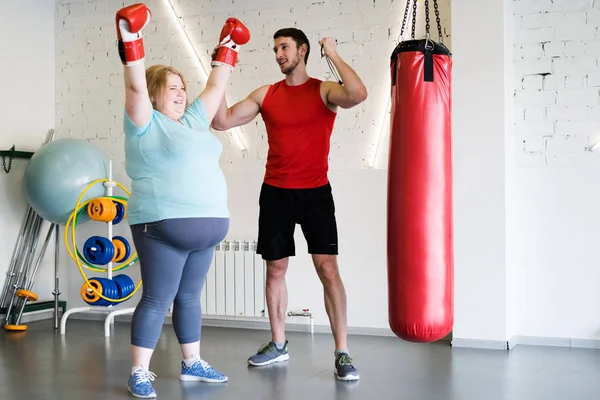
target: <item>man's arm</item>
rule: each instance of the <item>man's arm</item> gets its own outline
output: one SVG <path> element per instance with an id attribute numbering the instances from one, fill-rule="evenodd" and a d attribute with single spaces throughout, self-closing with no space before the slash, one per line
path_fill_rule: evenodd
<path id="1" fill-rule="evenodd" d="M 246 124 L 253 120 L 259 113 L 264 98 L 268 90 L 269 86 L 267 85 L 259 88 L 250 93 L 248 97 L 229 108 L 226 101 L 225 96 L 223 96 L 219 107 L 212 122 L 212 128 L 219 131 L 223 131 L 242 125 Z"/>
<path id="2" fill-rule="evenodd" d="M 329 81 L 325 87 L 328 89 L 326 94 L 328 103 L 344 108 L 350 108 L 355 106 L 364 101 L 367 97 L 367 90 L 363 83 L 354 70 L 345 62 L 341 58 L 337 52 L 334 38 L 324 38 L 319 42 L 323 47 L 324 54 L 329 57 L 339 74 L 341 80 L 344 84 L 343 86 Z"/>

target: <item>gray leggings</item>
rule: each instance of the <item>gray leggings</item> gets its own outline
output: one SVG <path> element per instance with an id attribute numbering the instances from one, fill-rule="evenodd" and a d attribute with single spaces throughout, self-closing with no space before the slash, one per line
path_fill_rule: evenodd
<path id="1" fill-rule="evenodd" d="M 229 218 L 178 218 L 131 226 L 133 241 L 139 256 L 143 291 L 142 297 L 133 314 L 131 333 L 131 345 L 154 349 L 158 341 L 168 309 L 173 304 L 172 322 L 175 333 L 181 344 L 192 343 L 200 340 L 202 314 L 201 310 L 200 297 L 207 273 L 213 258 L 214 246 L 226 237 L 229 227 Z"/>

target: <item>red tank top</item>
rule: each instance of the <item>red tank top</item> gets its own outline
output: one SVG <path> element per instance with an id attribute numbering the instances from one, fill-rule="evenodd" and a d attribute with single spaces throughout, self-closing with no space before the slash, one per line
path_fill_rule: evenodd
<path id="1" fill-rule="evenodd" d="M 286 188 L 312 188 L 328 184 L 328 160 L 330 148 L 330 140 L 337 114 L 329 109 L 322 100 L 320 93 L 320 80 L 310 77 L 307 82 L 297 86 L 289 86 L 283 80 L 270 86 L 264 98 L 261 111 L 268 135 L 268 150 L 264 182 L 270 185 Z"/>

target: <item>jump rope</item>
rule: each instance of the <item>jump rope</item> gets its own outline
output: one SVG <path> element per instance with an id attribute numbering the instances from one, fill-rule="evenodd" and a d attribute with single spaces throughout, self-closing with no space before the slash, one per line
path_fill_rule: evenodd
<path id="1" fill-rule="evenodd" d="M 336 70 L 332 62 L 329 57 L 325 55 L 323 45 L 321 45 L 321 58 L 325 58 L 332 73 L 332 74 L 337 81 L 340 85 L 344 85 Z M 337 45 L 337 41 L 336 39 L 336 43 Z"/>

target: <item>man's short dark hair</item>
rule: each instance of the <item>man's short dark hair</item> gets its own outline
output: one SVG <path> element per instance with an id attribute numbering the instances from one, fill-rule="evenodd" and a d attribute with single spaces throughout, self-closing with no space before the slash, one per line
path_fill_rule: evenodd
<path id="1" fill-rule="evenodd" d="M 274 34 L 273 38 L 274 40 L 280 37 L 289 37 L 293 39 L 296 43 L 298 49 L 303 44 L 307 44 L 307 50 L 304 59 L 306 65 L 309 55 L 310 51 L 310 44 L 307 37 L 304 32 L 298 29 L 294 28 L 284 28 L 279 30 Z"/>

